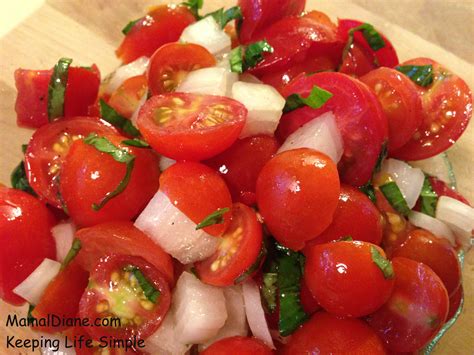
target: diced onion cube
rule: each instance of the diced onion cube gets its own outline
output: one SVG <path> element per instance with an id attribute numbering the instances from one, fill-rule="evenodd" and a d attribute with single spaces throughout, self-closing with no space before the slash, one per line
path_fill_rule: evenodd
<path id="1" fill-rule="evenodd" d="M 179 85 L 176 90 L 177 92 L 181 92 L 203 94 L 223 96 L 228 95 L 231 91 L 232 86 L 237 79 L 236 77 L 236 73 L 232 73 L 225 68 L 213 67 L 208 68 L 198 69 L 188 73 L 187 75 Z"/>
<path id="2" fill-rule="evenodd" d="M 231 50 L 231 39 L 220 27 L 212 16 L 208 16 L 190 25 L 183 30 L 180 39 L 181 42 L 193 43 L 198 44 L 206 48 L 211 53 L 214 55 L 221 55 Z"/>
<path id="3" fill-rule="evenodd" d="M 465 247 L 469 247 L 471 243 L 471 238 L 474 227 L 474 208 L 453 198 L 446 196 L 439 197 L 436 209 L 436 218 L 446 223 L 453 231 L 456 236 L 459 243 Z"/>
<path id="4" fill-rule="evenodd" d="M 149 57 L 143 56 L 136 59 L 136 60 L 125 65 L 123 65 L 116 69 L 109 77 L 105 79 L 104 92 L 106 94 L 111 94 L 118 89 L 123 82 L 132 77 L 144 74 L 148 67 L 149 61 Z"/>
<path id="5" fill-rule="evenodd" d="M 51 231 L 56 243 L 56 259 L 60 262 L 62 262 L 68 253 L 72 245 L 73 240 L 76 229 L 75 225 L 71 222 L 64 222 L 52 227 Z"/>
<path id="6" fill-rule="evenodd" d="M 455 238 L 450 228 L 446 224 L 439 220 L 423 213 L 415 211 L 411 211 L 408 217 L 409 221 L 414 225 L 420 228 L 422 228 L 432 233 L 439 238 L 443 238 L 449 241 L 451 245 L 456 246 Z"/>

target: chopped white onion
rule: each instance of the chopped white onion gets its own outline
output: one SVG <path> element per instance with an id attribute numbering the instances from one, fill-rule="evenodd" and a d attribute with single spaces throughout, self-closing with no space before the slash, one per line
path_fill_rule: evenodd
<path id="1" fill-rule="evenodd" d="M 249 326 L 252 333 L 255 337 L 261 340 L 268 346 L 275 350 L 275 348 L 266 320 L 261 300 L 260 292 L 258 287 L 253 279 L 249 279 L 242 284 L 246 314 Z"/>
<path id="2" fill-rule="evenodd" d="M 72 245 L 72 244 L 76 230 L 76 226 L 71 222 L 62 222 L 51 229 L 52 234 L 55 240 L 56 246 L 56 259 L 60 262 L 62 262 L 68 253 Z"/>
<path id="3" fill-rule="evenodd" d="M 438 200 L 436 210 L 436 218 L 446 223 L 453 231 L 459 244 L 469 247 L 471 243 L 471 238 L 474 227 L 474 208 L 453 198 L 446 196 L 441 196 Z"/>
<path id="4" fill-rule="evenodd" d="M 130 120 L 134 126 L 135 127 L 137 127 L 137 120 L 139 112 L 141 108 L 145 103 L 147 101 L 148 93 L 146 90 L 145 92 L 142 97 L 141 97 L 137 107 L 130 118 Z"/>
<path id="5" fill-rule="evenodd" d="M 104 89 L 104 93 L 111 94 L 118 89 L 121 84 L 126 80 L 132 77 L 144 74 L 148 67 L 149 61 L 149 57 L 143 56 L 134 61 L 122 66 L 118 68 L 106 79 L 107 83 L 105 85 Z"/>
<path id="6" fill-rule="evenodd" d="M 249 73 L 244 73 L 240 75 L 239 80 L 246 83 L 263 84 L 263 82 L 255 76 Z"/>
<path id="7" fill-rule="evenodd" d="M 59 334 L 53 334 L 39 333 L 43 339 L 45 346 L 41 348 L 42 355 L 76 355 L 76 351 L 75 351 L 74 347 L 69 347 L 71 342 L 69 339 L 69 344 L 66 349 L 66 341 L 65 337 Z"/>
<path id="8" fill-rule="evenodd" d="M 414 207 L 422 189 L 425 176 L 421 169 L 412 167 L 406 163 L 402 161 L 394 159 L 386 159 L 382 166 L 381 173 L 385 173 L 391 176 L 399 188 L 410 209 Z"/>
<path id="9" fill-rule="evenodd" d="M 262 134 L 267 135 L 273 135 L 277 127 L 282 114 L 282 110 L 285 104 L 285 99 L 280 95 L 276 89 L 269 85 L 261 84 L 249 83 L 238 81 L 232 86 L 232 97 L 246 106 L 248 110 L 248 114 L 246 123 L 241 133 L 240 138 Z"/>
<path id="10" fill-rule="evenodd" d="M 426 173 L 439 179 L 447 184 L 452 184 L 454 177 L 452 167 L 448 157 L 446 153 L 442 153 L 427 159 L 407 162 L 414 167 L 419 168 Z"/>
<path id="11" fill-rule="evenodd" d="M 189 72 L 182 82 L 179 85 L 176 90 L 178 92 L 205 94 L 211 95 L 226 96 L 231 92 L 232 85 L 237 81 L 237 73 L 232 73 L 225 68 L 213 67 L 209 68 L 205 68 L 199 69 Z"/>
<path id="12" fill-rule="evenodd" d="M 176 160 L 174 160 L 170 158 L 163 156 L 162 157 L 161 155 L 159 165 L 161 173 L 162 172 L 168 168 L 176 163 Z"/>
<path id="13" fill-rule="evenodd" d="M 59 262 L 45 258 L 42 262 L 26 279 L 13 289 L 13 293 L 21 297 L 33 305 L 38 304 L 43 293 L 46 288 L 54 277 L 59 273 L 61 265 Z"/>
<path id="14" fill-rule="evenodd" d="M 337 164 L 342 156 L 343 152 L 343 143 L 341 135 L 336 123 L 335 117 L 332 112 L 327 112 L 313 119 L 305 124 L 290 135 L 279 149 L 278 153 L 293 149 L 304 148 L 309 148 L 326 154 Z"/>
<path id="15" fill-rule="evenodd" d="M 409 221 L 414 225 L 420 228 L 427 230 L 432 233 L 439 238 L 443 238 L 447 240 L 455 247 L 455 238 L 450 228 L 446 224 L 439 220 L 423 213 L 415 211 L 411 211 L 408 217 Z"/>
<path id="16" fill-rule="evenodd" d="M 161 190 L 159 190 L 144 209 L 135 222 L 135 226 L 147 234 L 150 238 L 167 252 L 182 263 L 186 264 L 205 259 L 215 252 L 219 243 L 219 239 L 208 234 L 202 229 L 196 230 L 196 224 L 177 208 Z"/>
<path id="17" fill-rule="evenodd" d="M 223 291 L 224 289 L 204 284 L 192 274 L 188 272 L 183 272 L 177 282 L 172 302 L 175 310 L 175 319 L 176 323 L 175 332 L 177 340 L 185 344 L 201 344 L 206 342 L 216 335 L 226 322 L 227 316 L 226 303 Z"/>
<path id="18" fill-rule="evenodd" d="M 180 39 L 181 42 L 193 43 L 198 44 L 206 48 L 211 53 L 214 55 L 221 55 L 231 50 L 231 39 L 220 27 L 212 16 L 208 16 L 190 25 L 183 30 Z"/>

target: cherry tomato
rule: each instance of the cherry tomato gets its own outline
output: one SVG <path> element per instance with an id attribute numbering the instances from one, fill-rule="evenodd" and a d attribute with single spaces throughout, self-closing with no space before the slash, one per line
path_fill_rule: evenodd
<path id="1" fill-rule="evenodd" d="M 470 205 L 469 201 L 460 194 L 455 190 L 451 188 L 444 182 L 438 179 L 433 177 L 429 177 L 429 180 L 434 191 L 438 196 L 448 196 L 468 205 Z"/>
<path id="2" fill-rule="evenodd" d="M 426 159 L 444 151 L 454 144 L 465 130 L 472 115 L 472 95 L 468 86 L 461 78 L 450 71 L 440 64 L 430 59 L 424 58 L 416 58 L 403 63 L 400 65 L 432 65 L 434 77 L 433 83 L 426 87 L 419 86 L 418 89 L 421 96 L 423 109 L 423 122 L 417 131 L 408 143 L 391 155 L 394 157 L 404 160 L 415 160 Z"/>
<path id="3" fill-rule="evenodd" d="M 26 173 L 29 183 L 42 200 L 57 208 L 62 208 L 62 204 L 59 192 L 59 176 L 61 171 L 62 165 L 72 143 L 76 140 L 84 137 L 93 132 L 100 134 L 112 134 L 117 133 L 116 129 L 108 123 L 97 118 L 89 117 L 74 117 L 74 118 L 58 120 L 43 126 L 35 132 L 29 142 L 25 157 L 25 163 Z"/>
<path id="4" fill-rule="evenodd" d="M 344 142 L 344 152 L 338 166 L 342 181 L 347 184 L 358 186 L 364 185 L 371 177 L 384 142 L 387 138 L 388 131 L 387 126 L 387 121 L 375 97 L 363 83 L 346 75 L 338 73 L 318 73 L 310 76 L 300 75 L 284 88 L 284 97 L 297 92 L 304 97 L 309 96 L 314 84 L 334 94 L 320 109 L 314 109 L 306 106 L 284 115 L 281 119 L 276 135 L 282 142 L 294 131 L 312 119 L 326 112 L 331 111 L 335 114 L 337 124 Z"/>
<path id="5" fill-rule="evenodd" d="M 230 286 L 236 283 L 242 282 L 247 277 L 258 270 L 258 264 L 256 270 L 248 270 L 258 262 L 263 262 L 263 260 L 257 260 L 260 254 L 262 247 L 262 226 L 257 220 L 255 212 L 250 208 L 240 203 L 235 203 L 232 209 L 232 221 L 222 238 L 215 254 L 203 261 L 196 263 L 195 267 L 200 280 L 208 284 L 216 286 Z M 249 275 L 244 276 L 249 271 Z"/>
<path id="6" fill-rule="evenodd" d="M 206 355 L 227 355 L 231 349 L 238 351 L 238 355 L 270 355 L 275 353 L 271 349 L 260 340 L 256 338 L 250 337 L 234 336 L 219 340 L 207 348 L 199 354 Z"/>
<path id="7" fill-rule="evenodd" d="M 183 30 L 189 25 L 195 22 L 195 17 L 186 6 L 172 6 L 163 5 L 155 7 L 144 17 L 137 21 L 131 29 L 126 35 L 116 52 L 117 57 L 121 59 L 123 63 L 128 63 L 142 56 L 150 57 L 158 48 L 167 43 L 174 42 L 178 40 Z"/>
<path id="8" fill-rule="evenodd" d="M 337 206 L 340 189 L 338 173 L 335 165 L 331 159 L 322 153 L 309 149 L 304 148 L 284 152 L 276 155 L 262 169 L 257 180 L 256 190 L 257 202 L 259 210 L 264 219 L 266 225 L 274 237 L 283 245 L 296 250 L 302 249 L 306 241 L 314 238 L 327 228 L 331 222 Z"/>
<path id="9" fill-rule="evenodd" d="M 142 258 L 135 256 L 111 255 L 101 259 L 91 274 L 88 286 L 80 301 L 79 317 L 94 320 L 98 318 L 103 320 L 107 318 L 120 319 L 120 325 L 98 326 L 94 325 L 84 328 L 89 335 L 96 340 L 103 336 L 110 336 L 120 339 L 126 339 L 134 336 L 144 340 L 158 329 L 170 306 L 171 300 L 170 289 L 162 273 Z"/>
<path id="10" fill-rule="evenodd" d="M 338 71 L 345 74 L 350 75 L 354 77 L 360 77 L 374 70 L 378 67 L 376 63 L 373 55 L 366 49 L 358 43 L 353 43 L 348 51 L 345 55 L 341 64 Z"/>
<path id="11" fill-rule="evenodd" d="M 256 202 L 255 191 L 256 182 L 258 175 L 265 163 L 273 157 L 279 147 L 277 140 L 273 137 L 267 136 L 255 136 L 237 140 L 232 146 L 222 153 L 206 161 L 205 164 L 213 168 L 221 174 L 228 186 L 234 201 L 242 202 L 248 205 L 252 205 Z"/>
<path id="12" fill-rule="evenodd" d="M 55 243 L 50 231 L 55 222 L 53 215 L 42 203 L 32 196 L 22 191 L 0 186 L 0 241 L 3 246 L 0 250 L 0 298 L 13 305 L 22 305 L 25 301 L 11 291 L 32 273 L 46 257 L 55 260 L 56 254 Z"/>
<path id="13" fill-rule="evenodd" d="M 87 116 L 89 107 L 91 105 L 95 102 L 98 96 L 100 81 L 100 72 L 97 66 L 94 63 L 91 68 L 79 67 L 70 67 L 68 71 L 68 76 L 64 100 L 64 117 Z"/>
<path id="14" fill-rule="evenodd" d="M 147 80 L 145 75 L 139 75 L 127 79 L 112 94 L 108 100 L 108 104 L 113 108 L 121 115 L 126 118 L 130 118 L 137 109 L 143 96 L 147 93 Z"/>
<path id="15" fill-rule="evenodd" d="M 94 146 L 87 144 L 82 140 L 76 140 L 71 146 L 61 167 L 60 191 L 68 210 L 69 214 L 76 224 L 80 226 L 89 226 L 104 222 L 119 220 L 131 220 L 143 209 L 158 189 L 160 175 L 157 157 L 152 150 L 128 146 L 121 142 L 127 138 L 117 135 L 102 135 L 117 147 L 125 149 L 131 154 L 135 156 L 134 166 L 128 183 L 124 191 L 111 199 L 99 210 L 93 210 L 92 205 L 97 204 L 109 193 L 115 190 L 124 177 L 127 169 L 126 164 L 117 162 L 110 154 L 98 151 Z"/>
<path id="16" fill-rule="evenodd" d="M 126 255 L 139 256 L 143 258 L 161 272 L 169 283 L 172 284 L 174 280 L 172 259 L 162 248 L 153 242 L 148 236 L 138 229 L 130 222 L 121 221 L 123 222 L 115 222 L 105 223 L 82 229 L 76 232 L 75 237 L 81 241 L 81 249 L 76 258 L 78 263 L 86 270 L 91 271 L 101 257 L 112 254 L 122 254 Z"/>
<path id="17" fill-rule="evenodd" d="M 460 285 L 460 286 L 454 294 L 450 296 L 449 301 L 449 310 L 448 315 L 446 319 L 448 321 L 453 318 L 456 314 L 459 308 L 463 302 L 463 298 L 464 294 L 462 285 Z"/>
<path id="18" fill-rule="evenodd" d="M 371 355 L 386 354 L 384 347 L 382 342 L 375 332 L 362 320 L 348 318 L 347 320 L 325 312 L 317 312 L 300 328 L 294 333 L 287 344 L 283 346 L 282 354 L 287 355 L 320 354 L 346 354 Z"/>
<path id="19" fill-rule="evenodd" d="M 219 209 L 227 208 L 231 209 L 232 205 L 230 193 L 224 181 L 217 172 L 202 164 L 190 162 L 184 163 L 176 163 L 164 171 L 160 179 L 160 189 L 173 203 L 176 207 L 195 223 L 198 224 L 211 214 Z M 223 214 L 224 219 L 223 223 L 212 225 L 203 229 L 203 230 L 212 235 L 219 236 L 229 227 L 231 212 Z"/>
<path id="20" fill-rule="evenodd" d="M 304 278 L 301 279 L 300 288 L 300 298 L 301 304 L 304 310 L 307 314 L 312 314 L 322 309 L 318 302 L 309 289 L 304 279 Z"/>
<path id="21" fill-rule="evenodd" d="M 440 278 L 427 265 L 402 257 L 395 257 L 392 261 L 395 273 L 395 287 L 389 300 L 376 312 L 368 318 L 369 325 L 374 328 L 385 343 L 388 349 L 395 352 L 411 352 L 416 351 L 426 345 L 439 330 L 445 322 L 448 312 L 449 300 L 447 292 Z"/>
<path id="22" fill-rule="evenodd" d="M 395 151 L 407 143 L 422 123 L 422 110 L 421 101 L 416 86 L 408 77 L 394 69 L 384 67 L 372 71 L 360 78 L 360 80 L 370 87 L 377 97 L 388 120 L 389 128 L 389 135 L 388 146 L 389 152 Z"/>
<path id="23" fill-rule="evenodd" d="M 394 250 L 393 257 L 403 257 L 420 262 L 430 267 L 440 278 L 443 282 L 450 296 L 456 292 L 461 283 L 461 271 L 456 252 L 449 242 L 444 239 L 438 238 L 428 231 L 420 229 L 417 229 L 410 232 L 403 244 Z"/>
<path id="24" fill-rule="evenodd" d="M 200 68 L 213 67 L 216 63 L 214 56 L 205 48 L 197 44 L 189 43 L 182 43 L 176 42 L 163 45 L 156 50 L 150 60 L 149 68 L 147 73 L 148 85 L 152 95 L 156 95 L 174 91 L 179 84 L 189 72 Z"/>
<path id="25" fill-rule="evenodd" d="M 219 96 L 182 93 L 172 93 L 154 96 L 146 102 L 139 112 L 137 123 L 138 127 L 145 138 L 154 149 L 161 154 L 176 160 L 200 160 L 212 157 L 222 152 L 233 144 L 237 139 L 245 123 L 247 111 L 244 105 L 232 99 Z"/>

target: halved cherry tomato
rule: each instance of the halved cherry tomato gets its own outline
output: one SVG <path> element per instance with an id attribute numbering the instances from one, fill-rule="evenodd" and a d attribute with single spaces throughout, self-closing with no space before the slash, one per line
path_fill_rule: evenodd
<path id="1" fill-rule="evenodd" d="M 325 312 L 317 312 L 300 328 L 294 333 L 287 344 L 283 346 L 282 354 L 287 355 L 326 354 L 360 354 L 381 355 L 386 353 L 382 342 L 375 332 L 362 320 L 349 318 L 345 319 Z"/>
<path id="2" fill-rule="evenodd" d="M 170 289 L 162 273 L 142 258 L 135 256 L 111 255 L 101 259 L 92 272 L 90 278 L 88 286 L 80 301 L 79 316 L 84 319 L 89 318 L 92 324 L 97 319 L 120 319 L 120 323 L 106 326 L 99 326 L 95 324 L 84 329 L 92 338 L 96 340 L 103 336 L 110 336 L 120 339 L 127 339 L 135 336 L 140 339 L 145 339 L 157 330 L 169 309 L 171 301 Z"/>
<path id="3" fill-rule="evenodd" d="M 438 196 L 448 196 L 468 205 L 470 205 L 469 201 L 455 190 L 451 188 L 444 182 L 438 179 L 433 177 L 429 177 L 429 180 L 434 191 Z"/>
<path id="4" fill-rule="evenodd" d="M 258 176 L 256 188 L 257 203 L 260 212 L 264 219 L 266 225 L 274 237 L 283 245 L 296 250 L 302 249 L 307 241 L 316 237 L 330 224 L 337 206 L 340 190 L 338 173 L 335 165 L 331 159 L 322 153 L 309 149 L 304 148 L 288 151 L 278 154 L 265 165 Z"/>
<path id="5" fill-rule="evenodd" d="M 246 278 L 239 279 L 257 262 L 263 262 L 263 260 L 257 260 L 262 248 L 262 226 L 257 220 L 255 212 L 250 208 L 240 203 L 235 203 L 232 208 L 232 221 L 222 238 L 215 254 L 203 261 L 196 263 L 195 267 L 201 281 L 216 286 L 229 286 L 242 281 Z M 256 267 L 247 277 L 259 269 Z"/>
<path id="6" fill-rule="evenodd" d="M 438 238 L 428 231 L 420 229 L 417 229 L 410 232 L 407 238 L 402 245 L 395 249 L 393 253 L 393 257 L 403 257 L 420 262 L 430 267 L 440 278 L 443 282 L 447 290 L 449 296 L 453 295 L 461 285 L 461 268 L 454 248 L 444 239 Z"/>
<path id="7" fill-rule="evenodd" d="M 394 157 L 404 160 L 415 160 L 426 159 L 444 151 L 454 144 L 465 130 L 472 115 L 472 96 L 471 91 L 468 86 L 461 78 L 450 71 L 440 64 L 428 58 L 416 58 L 403 63 L 400 65 L 432 65 L 434 77 L 433 83 L 426 87 L 417 87 L 421 96 L 423 109 L 423 122 L 417 131 L 408 143 L 391 155 Z"/>
<path id="8" fill-rule="evenodd" d="M 143 96 L 147 93 L 147 80 L 145 75 L 139 75 L 127 79 L 112 94 L 108 100 L 108 104 L 113 108 L 121 115 L 129 119 L 137 109 Z"/>
<path id="9" fill-rule="evenodd" d="M 100 81 L 100 72 L 97 66 L 94 63 L 90 68 L 80 67 L 70 67 L 68 71 L 68 76 L 64 100 L 64 117 L 87 116 L 88 114 L 89 106 L 95 102 L 98 96 Z"/>
<path id="10" fill-rule="evenodd" d="M 338 167 L 343 182 L 355 186 L 360 186 L 369 181 L 382 148 L 382 144 L 387 138 L 388 132 L 387 121 L 375 97 L 363 83 L 346 75 L 338 73 L 318 73 L 310 76 L 300 75 L 284 88 L 284 97 L 296 92 L 306 98 L 310 93 L 312 88 L 316 85 L 334 94 L 320 109 L 313 109 L 305 106 L 282 116 L 276 135 L 282 141 L 302 125 L 325 112 L 332 111 L 336 117 L 336 121 L 344 143 L 344 152 Z"/>
<path id="11" fill-rule="evenodd" d="M 205 48 L 197 44 L 189 43 L 182 43 L 176 42 L 163 45 L 156 50 L 150 60 L 149 68 L 147 73 L 148 85 L 152 95 L 156 95 L 174 91 L 179 84 L 184 78 L 188 72 L 201 68 L 211 67 L 215 65 L 216 61 L 213 55 Z"/>
<path id="12" fill-rule="evenodd" d="M 22 191 L 0 186 L 0 242 L 2 246 L 0 250 L 0 298 L 13 305 L 22 305 L 25 301 L 11 291 L 32 273 L 45 258 L 56 259 L 56 249 L 54 240 L 51 234 L 51 229 L 54 225 L 55 220 L 52 214 L 42 203 L 32 196 Z"/>
<path id="13" fill-rule="evenodd" d="M 238 352 L 239 355 L 270 355 L 274 353 L 271 349 L 260 340 L 256 338 L 250 337 L 234 336 L 219 340 L 207 348 L 199 354 L 206 355 L 228 355 L 230 350 Z"/>
<path id="14" fill-rule="evenodd" d="M 106 122 L 94 117 L 73 117 L 75 118 L 64 119 L 52 122 L 38 129 L 33 135 L 29 142 L 25 155 L 25 165 L 27 177 L 31 186 L 42 200 L 57 208 L 62 208 L 62 204 L 59 192 L 59 177 L 63 162 L 68 152 L 71 145 L 75 140 L 83 138 L 93 132 L 100 134 L 112 134 L 117 133 L 116 129 Z"/>
<path id="15" fill-rule="evenodd" d="M 244 105 L 232 99 L 219 96 L 182 93 L 170 93 L 151 97 L 144 105 L 138 114 L 137 124 L 139 129 L 149 144 L 159 153 L 177 160 L 201 160 L 217 155 L 232 145 L 237 139 L 245 123 L 247 115 L 247 110 Z"/>
<path id="16" fill-rule="evenodd" d="M 116 135 L 100 135 L 106 138 L 114 145 L 126 150 L 135 157 L 134 166 L 128 183 L 124 191 L 111 199 L 99 211 L 93 210 L 92 205 L 98 203 L 109 193 L 115 190 L 124 177 L 127 169 L 126 164 L 118 162 L 109 154 L 98 151 L 95 147 L 85 143 L 82 139 L 74 141 L 61 167 L 60 191 L 69 214 L 76 224 L 80 226 L 89 226 L 104 222 L 120 220 L 130 220 L 137 216 L 156 192 L 159 184 L 159 173 L 158 158 L 154 152 L 149 149 L 133 147 L 121 143 L 127 138 Z"/>
<path id="17" fill-rule="evenodd" d="M 230 193 L 224 181 L 217 172 L 202 164 L 190 162 L 174 164 L 163 172 L 160 179 L 160 188 L 173 203 L 176 207 L 195 223 L 198 224 L 211 214 L 219 209 L 227 208 L 231 209 L 232 203 Z M 203 229 L 203 230 L 212 235 L 219 236 L 228 228 L 231 218 L 231 212 L 223 214 L 224 219 L 223 223 L 212 225 Z"/>
<path id="18" fill-rule="evenodd" d="M 447 317 L 449 302 L 448 294 L 441 280 L 432 269 L 422 263 L 398 256 L 391 261 L 395 272 L 395 286 L 389 300 L 377 311 L 368 318 L 369 325 L 376 330 L 388 349 L 394 352 L 411 352 L 419 350 L 430 341 L 443 325 Z"/>
<path id="19" fill-rule="evenodd" d="M 76 232 L 75 237 L 81 241 L 81 249 L 76 258 L 77 262 L 87 271 L 91 271 L 101 257 L 112 254 L 121 254 L 135 256 L 140 256 L 153 265 L 162 273 L 170 284 L 174 282 L 172 258 L 165 252 L 145 234 L 134 226 L 131 222 L 115 222 L 105 223 L 82 229 Z"/>
<path id="20" fill-rule="evenodd" d="M 195 17 L 186 6 L 172 6 L 162 5 L 154 7 L 145 17 L 138 20 L 125 37 L 116 51 L 117 57 L 121 59 L 123 63 L 128 63 L 142 56 L 150 57 L 155 51 L 164 44 L 177 41 L 184 29 L 195 21 Z"/>
<path id="21" fill-rule="evenodd" d="M 279 147 L 277 140 L 273 137 L 267 136 L 255 136 L 237 140 L 232 146 L 222 153 L 206 161 L 205 164 L 210 166 L 220 173 L 226 182 L 232 195 L 233 201 L 236 201 L 251 205 L 256 202 L 255 189 L 257 177 L 265 163 L 273 157 Z"/>
<path id="22" fill-rule="evenodd" d="M 408 77 L 394 69 L 384 67 L 372 71 L 360 78 L 360 80 L 370 87 L 377 97 L 387 118 L 389 127 L 389 136 L 388 145 L 389 153 L 397 150 L 407 143 L 422 123 L 422 110 L 421 101 L 416 86 Z"/>

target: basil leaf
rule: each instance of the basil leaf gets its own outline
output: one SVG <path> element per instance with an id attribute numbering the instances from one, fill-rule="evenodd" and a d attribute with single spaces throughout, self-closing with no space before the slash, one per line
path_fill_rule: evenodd
<path id="1" fill-rule="evenodd" d="M 242 19 L 242 14 L 240 6 L 235 6 L 225 11 L 221 8 L 213 12 L 206 15 L 205 17 L 210 16 L 212 16 L 220 26 L 223 30 L 227 23 L 228 23 L 233 20 L 238 20 Z"/>
<path id="2" fill-rule="evenodd" d="M 375 29 L 370 23 L 364 23 L 360 25 L 349 30 L 349 37 L 352 38 L 350 41 L 353 42 L 353 38 L 355 32 L 358 31 L 362 32 L 363 35 L 370 47 L 375 51 L 385 47 L 385 42 L 382 37 Z"/>
<path id="3" fill-rule="evenodd" d="M 122 116 L 109 105 L 102 99 L 100 99 L 99 104 L 100 104 L 101 118 L 133 137 L 136 137 L 140 135 L 140 132 L 132 125 L 131 121 Z"/>
<path id="4" fill-rule="evenodd" d="M 264 59 L 263 53 L 273 53 L 274 49 L 265 39 L 264 40 L 252 43 L 247 46 L 243 59 L 243 70 L 245 71 L 256 66 L 260 62 Z"/>
<path id="5" fill-rule="evenodd" d="M 242 47 L 238 46 L 231 51 L 229 57 L 230 68 L 232 72 L 241 73 L 243 73 L 243 64 Z"/>
<path id="6" fill-rule="evenodd" d="M 254 263 L 234 280 L 234 284 L 238 284 L 244 281 L 258 270 L 262 264 L 263 260 L 265 257 L 267 253 L 266 246 L 265 248 L 265 243 L 262 243 L 262 246 L 258 255 Z"/>
<path id="7" fill-rule="evenodd" d="M 225 221 L 223 215 L 231 210 L 227 207 L 224 208 L 220 208 L 217 210 L 213 212 L 206 217 L 197 225 L 195 229 L 197 230 L 213 225 L 217 224 L 221 224 Z"/>
<path id="8" fill-rule="evenodd" d="M 385 279 L 393 279 L 395 276 L 393 268 L 392 263 L 380 253 L 376 247 L 372 246 L 371 247 L 371 257 L 373 261 L 379 268 L 382 272 L 384 276 Z"/>
<path id="9" fill-rule="evenodd" d="M 21 147 L 22 153 L 25 154 L 28 147 L 28 144 L 22 144 Z"/>
<path id="10" fill-rule="evenodd" d="M 386 158 L 388 155 L 388 141 L 384 141 L 382 144 L 381 151 L 377 159 L 376 164 L 374 170 L 372 174 L 372 178 L 376 173 L 380 172 L 383 162 Z"/>
<path id="11" fill-rule="evenodd" d="M 435 217 L 436 206 L 438 199 L 438 195 L 433 189 L 428 177 L 426 175 L 424 181 L 420 195 L 421 203 L 421 212 L 430 216 Z"/>
<path id="12" fill-rule="evenodd" d="M 360 187 L 359 188 L 360 191 L 369 197 L 369 198 L 374 204 L 377 201 L 374 187 L 371 182 L 368 182 L 368 183 Z"/>
<path id="13" fill-rule="evenodd" d="M 406 217 L 410 212 L 410 209 L 398 186 L 394 181 L 391 181 L 379 187 L 382 192 L 387 199 L 391 206 L 401 214 Z"/>
<path id="14" fill-rule="evenodd" d="M 61 268 L 62 269 L 66 268 L 69 263 L 74 259 L 81 249 L 82 247 L 80 239 L 75 238 L 70 249 L 67 254 L 62 263 Z"/>
<path id="15" fill-rule="evenodd" d="M 409 77 L 413 82 L 419 86 L 424 87 L 428 86 L 433 83 L 434 78 L 433 71 L 433 67 L 430 63 L 430 65 L 423 65 L 419 66 L 411 65 L 399 66 L 395 67 L 395 69 Z"/>
<path id="16" fill-rule="evenodd" d="M 316 85 L 314 85 L 309 95 L 305 98 L 298 94 L 293 94 L 287 97 L 285 105 L 282 112 L 286 113 L 301 107 L 306 106 L 316 109 L 322 107 L 333 95 L 329 92 L 321 88 Z"/>
<path id="17" fill-rule="evenodd" d="M 55 66 L 48 86 L 48 114 L 49 122 L 56 118 L 64 116 L 64 104 L 65 94 L 68 77 L 68 71 L 73 59 L 67 58 L 61 58 Z"/>
<path id="18" fill-rule="evenodd" d="M 124 270 L 131 272 L 136 279 L 137 279 L 138 283 L 143 291 L 146 298 L 153 303 L 156 303 L 158 298 L 161 294 L 161 292 L 155 288 L 152 284 L 144 275 L 140 270 L 139 268 L 131 266 L 132 267 L 128 267 Z"/>
<path id="19" fill-rule="evenodd" d="M 146 142 L 140 139 L 136 138 L 132 139 L 130 139 L 122 141 L 122 143 L 127 145 L 142 148 L 150 148 L 150 145 Z"/>
<path id="20" fill-rule="evenodd" d="M 17 167 L 12 171 L 10 178 L 12 187 L 15 189 L 21 190 L 30 194 L 34 196 L 38 196 L 37 195 L 30 185 L 28 180 L 26 176 L 26 173 L 23 160 L 21 161 Z"/>
<path id="21" fill-rule="evenodd" d="M 32 314 L 33 310 L 34 310 L 35 306 L 31 304 L 28 304 L 27 318 L 28 324 L 33 324 L 34 320 L 35 322 L 35 318 Z"/>
<path id="22" fill-rule="evenodd" d="M 125 35 L 127 35 L 132 29 L 135 25 L 137 23 L 142 19 L 140 18 L 129 22 L 122 30 L 122 33 Z"/>
<path id="23" fill-rule="evenodd" d="M 345 236 L 344 236 L 337 240 L 338 242 L 343 241 L 352 241 L 354 240 L 352 236 L 351 235 L 347 235 Z"/>
<path id="24" fill-rule="evenodd" d="M 274 272 L 268 273 L 263 273 L 263 283 L 261 291 L 262 296 L 270 313 L 272 313 L 276 310 L 277 306 L 277 293 L 278 289 L 277 284 L 277 278 L 278 274 Z"/>
<path id="25" fill-rule="evenodd" d="M 202 9 L 204 0 L 189 0 L 182 3 L 180 4 L 187 7 L 188 7 L 191 12 L 195 17 L 195 18 L 199 20 L 201 17 L 198 12 L 199 12 L 200 9 Z"/>

